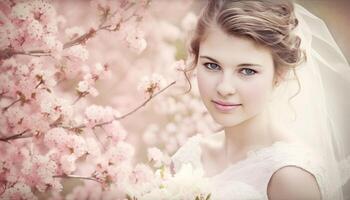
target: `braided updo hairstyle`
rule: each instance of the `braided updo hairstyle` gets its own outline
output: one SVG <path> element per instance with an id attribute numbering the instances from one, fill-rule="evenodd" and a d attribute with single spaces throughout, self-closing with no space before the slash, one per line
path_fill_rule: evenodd
<path id="1" fill-rule="evenodd" d="M 200 15 L 197 24 L 190 42 L 189 53 L 193 60 L 186 72 L 192 71 L 197 64 L 199 55 L 200 43 L 205 39 L 209 29 L 215 26 L 221 28 L 221 30 L 230 35 L 247 38 L 252 40 L 258 44 L 269 48 L 272 54 L 274 64 L 275 72 L 283 72 L 291 69 L 296 77 L 295 68 L 306 59 L 304 53 L 300 48 L 301 39 L 292 31 L 298 26 L 298 21 L 294 12 L 294 7 L 292 3 L 286 0 L 209 0 Z M 299 84 L 299 89 L 300 91 L 300 82 Z"/>

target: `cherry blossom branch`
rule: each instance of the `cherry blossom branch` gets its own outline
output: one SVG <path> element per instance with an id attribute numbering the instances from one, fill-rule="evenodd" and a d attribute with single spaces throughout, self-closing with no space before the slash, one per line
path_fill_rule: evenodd
<path id="1" fill-rule="evenodd" d="M 157 96 L 176 83 L 176 81 L 174 81 L 172 82 L 162 89 L 156 93 L 152 95 L 140 105 L 131 111 L 119 117 L 115 117 L 114 121 L 115 120 L 120 120 L 132 114 L 138 110 L 143 107 L 153 98 Z"/>
<path id="2" fill-rule="evenodd" d="M 134 113 L 146 105 L 149 101 L 157 96 L 176 83 L 176 81 L 174 81 L 159 91 L 150 96 L 141 104 L 132 110 L 125 114 L 119 117 L 114 117 L 114 119 L 109 121 L 100 123 L 93 126 L 92 128 L 94 129 L 97 127 L 101 127 L 104 125 L 106 125 L 111 123 L 114 121 L 120 120 L 125 118 L 130 115 Z M 18 139 L 27 138 L 33 137 L 33 134 L 23 135 L 31 130 L 27 129 L 26 130 L 18 134 L 12 136 L 1 138 L 0 137 L 0 141 L 5 142 L 9 142 L 10 140 L 14 140 Z M 59 122 L 54 122 L 54 123 L 49 126 L 52 127 L 59 127 L 64 128 L 71 131 L 76 132 L 81 132 L 83 128 L 84 128 L 88 127 L 86 125 L 82 125 L 74 127 L 63 126 L 58 123 Z"/>
<path id="3" fill-rule="evenodd" d="M 95 36 L 96 33 L 99 29 L 96 30 L 92 28 L 90 28 L 90 30 L 88 32 L 73 40 L 68 42 L 63 45 L 63 49 L 69 48 L 76 45 L 81 44 L 85 44 L 87 41 L 88 40 Z"/>
<path id="4" fill-rule="evenodd" d="M 0 50 L 0 60 L 7 59 L 15 55 L 21 55 L 38 56 L 50 56 L 50 51 L 40 50 L 22 51 L 17 51 L 11 48 L 7 48 L 3 50 Z"/>
<path id="5" fill-rule="evenodd" d="M 24 96 L 21 92 L 17 92 L 17 93 L 19 96 L 19 98 L 15 100 L 7 106 L 3 108 L 2 109 L 2 113 L 6 112 L 8 109 L 17 103 L 21 101 L 22 101 L 22 103 L 26 102 L 26 100 Z M 36 89 L 45 82 L 43 80 L 42 78 L 39 78 L 39 82 L 38 83 L 35 87 L 35 89 Z"/>
<path id="6" fill-rule="evenodd" d="M 88 177 L 73 175 L 56 175 L 52 177 L 57 178 L 59 178 L 72 179 L 88 180 L 95 181 L 99 183 L 103 184 L 103 182 L 99 180 L 92 177 Z"/>
<path id="7" fill-rule="evenodd" d="M 14 140 L 24 138 L 28 138 L 33 136 L 32 134 L 28 135 L 23 135 L 29 131 L 29 129 L 27 129 L 18 134 L 11 136 L 3 138 L 0 138 L 0 141 L 5 142 L 9 142 L 10 140 Z"/>
<path id="8" fill-rule="evenodd" d="M 14 101 L 10 104 L 7 106 L 3 108 L 2 109 L 2 113 L 6 112 L 7 110 L 18 102 L 21 101 L 21 98 L 18 98 L 18 99 Z"/>
<path id="9" fill-rule="evenodd" d="M 96 124 L 92 127 L 93 129 L 97 127 L 101 127 L 101 126 L 109 124 L 113 122 L 113 121 L 117 121 L 125 118 L 130 115 L 134 113 L 143 107 L 152 99 L 157 96 L 176 83 L 176 81 L 173 81 L 165 87 L 159 91 L 150 96 L 143 102 L 138 106 L 133 109 L 125 114 L 119 117 L 114 117 L 114 119 L 109 121 L 104 122 Z M 79 131 L 82 129 L 88 127 L 85 125 L 81 125 L 74 127 L 60 126 L 63 128 L 67 129 L 71 131 Z"/>
<path id="10" fill-rule="evenodd" d="M 84 44 L 90 39 L 95 36 L 97 32 L 101 30 L 114 31 L 118 31 L 121 23 L 128 21 L 129 19 L 133 17 L 135 13 L 134 13 L 126 19 L 122 19 L 115 25 L 116 27 L 112 29 L 108 29 L 113 25 L 109 25 L 103 26 L 107 19 L 107 18 L 104 19 L 98 27 L 97 29 L 92 28 L 87 32 L 79 37 L 67 42 L 63 45 L 63 49 L 69 48 L 76 45 L 80 44 Z M 0 50 L 0 60 L 8 59 L 9 58 L 15 55 L 19 55 L 38 56 L 51 56 L 51 51 L 45 50 L 41 50 L 21 51 L 17 51 L 11 48 L 7 48 L 3 50 Z M 135 3 L 131 3 L 126 9 L 127 10 L 131 8 Z M 112 17 L 118 12 L 114 12 L 111 16 Z"/>
<path id="11" fill-rule="evenodd" d="M 76 100 L 73 101 L 72 105 L 75 105 L 78 101 L 90 93 L 88 92 L 79 92 L 79 94 Z"/>

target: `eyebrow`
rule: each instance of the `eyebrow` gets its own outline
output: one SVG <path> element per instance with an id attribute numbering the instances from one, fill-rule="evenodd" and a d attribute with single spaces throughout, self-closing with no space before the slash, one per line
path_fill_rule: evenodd
<path id="1" fill-rule="evenodd" d="M 239 67 L 245 67 L 252 66 L 263 67 L 259 64 L 253 63 L 242 63 L 236 66 Z M 204 58 L 216 63 L 220 64 L 220 62 L 219 62 L 213 58 L 212 58 L 208 56 L 200 56 L 200 58 Z"/>

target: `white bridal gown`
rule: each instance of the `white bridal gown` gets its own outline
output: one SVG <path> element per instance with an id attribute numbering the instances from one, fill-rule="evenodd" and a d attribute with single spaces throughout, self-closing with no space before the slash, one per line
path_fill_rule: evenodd
<path id="1" fill-rule="evenodd" d="M 295 166 L 304 169 L 315 176 L 324 199 L 336 199 L 333 197 L 328 197 L 329 192 L 326 186 L 324 173 L 321 162 L 313 152 L 302 144 L 277 141 L 273 145 L 256 150 L 248 152 L 246 158 L 231 165 L 217 175 L 210 177 L 211 191 L 213 200 L 240 200 L 267 199 L 267 185 L 274 172 L 285 166 Z M 224 138 L 224 131 L 208 136 L 197 135 L 189 138 L 185 144 L 171 157 L 174 164 L 175 171 L 177 171 L 182 163 L 190 163 L 196 168 L 202 168 L 202 153 L 200 143 L 205 142 L 220 143 Z"/>

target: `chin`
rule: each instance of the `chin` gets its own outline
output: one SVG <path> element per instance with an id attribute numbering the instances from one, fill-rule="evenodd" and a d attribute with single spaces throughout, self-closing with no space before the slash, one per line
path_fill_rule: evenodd
<path id="1" fill-rule="evenodd" d="M 214 116 L 212 115 L 213 118 L 215 122 L 222 126 L 223 127 L 231 127 L 236 126 L 242 123 L 247 120 L 234 116 Z"/>

